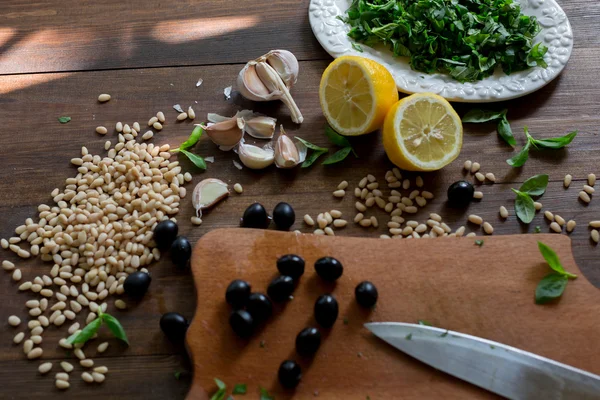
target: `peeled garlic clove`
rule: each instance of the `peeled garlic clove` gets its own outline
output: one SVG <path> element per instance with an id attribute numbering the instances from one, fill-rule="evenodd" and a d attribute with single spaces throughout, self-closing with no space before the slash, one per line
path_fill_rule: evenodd
<path id="1" fill-rule="evenodd" d="M 218 145 L 221 150 L 226 151 L 230 150 L 239 143 L 243 136 L 242 128 L 244 125 L 244 121 L 240 118 L 232 118 L 221 122 L 211 123 L 206 126 L 201 125 L 205 132 L 216 145 Z"/>
<path id="2" fill-rule="evenodd" d="M 260 117 L 255 117 L 248 120 L 244 120 L 244 132 L 248 133 L 252 137 L 260 139 L 271 139 L 274 134 L 276 126 L 276 119 L 274 118 L 263 116 L 258 116 Z"/>
<path id="3" fill-rule="evenodd" d="M 192 196 L 192 203 L 196 211 L 196 216 L 202 216 L 201 210 L 206 209 L 211 207 L 229 195 L 228 185 L 219 179 L 209 178 L 198 183 L 194 189 Z"/>
<path id="4" fill-rule="evenodd" d="M 282 124 L 280 135 L 276 142 L 274 151 L 275 155 L 275 163 L 278 168 L 292 168 L 298 165 L 301 161 L 300 153 L 297 147 L 292 140 L 286 134 L 284 130 Z"/>
<path id="5" fill-rule="evenodd" d="M 257 146 L 247 144 L 246 145 L 242 139 L 238 147 L 238 154 L 243 164 L 247 167 L 253 169 L 264 169 L 274 163 L 274 151 L 269 144 L 261 148 Z"/>
<path id="6" fill-rule="evenodd" d="M 290 52 L 286 50 L 273 50 L 268 53 L 265 56 L 267 62 L 279 75 L 289 90 L 296 82 L 299 70 L 299 65 L 295 56 Z"/>

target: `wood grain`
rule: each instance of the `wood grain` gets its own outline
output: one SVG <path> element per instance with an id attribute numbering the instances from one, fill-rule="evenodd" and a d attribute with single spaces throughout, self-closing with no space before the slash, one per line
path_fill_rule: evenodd
<path id="1" fill-rule="evenodd" d="M 565 294 L 558 304 L 542 307 L 533 303 L 533 295 L 537 282 L 550 271 L 537 249 L 538 239 L 559 250 L 559 256 L 566 270 L 578 271 L 569 248 L 569 239 L 558 235 L 517 235 L 486 238 L 483 247 L 475 246 L 471 238 L 441 238 L 428 240 L 406 241 L 328 237 L 244 229 L 214 231 L 204 236 L 196 245 L 192 262 L 192 271 L 197 289 L 197 310 L 186 339 L 194 363 L 194 385 L 188 399 L 203 399 L 200 385 L 210 394 L 214 389 L 213 377 L 217 376 L 230 386 L 241 381 L 248 382 L 250 393 L 257 392 L 262 385 L 278 399 L 311 399 L 315 392 L 326 398 L 364 399 L 367 395 L 375 399 L 392 399 L 401 393 L 403 399 L 440 398 L 489 398 L 489 393 L 422 364 L 394 350 L 364 329 L 362 323 L 391 321 L 414 322 L 422 318 L 437 326 L 501 342 L 597 373 L 600 369 L 595 356 L 600 346 L 595 338 L 599 332 L 600 292 L 583 278 L 570 282 Z M 253 291 L 264 292 L 269 282 L 278 274 L 275 264 L 278 257 L 289 253 L 298 254 L 306 260 L 306 271 L 294 293 L 293 300 L 275 306 L 274 317 L 248 341 L 238 338 L 227 324 L 230 311 L 224 300 L 225 287 L 234 279 L 244 279 L 251 283 Z M 323 293 L 333 293 L 339 302 L 340 316 L 332 329 L 321 329 L 324 336 L 322 345 L 314 357 L 303 358 L 295 355 L 294 342 L 297 333 L 307 326 L 317 326 L 312 312 L 316 298 Z M 284 359 L 295 359 L 303 366 L 303 379 L 295 391 L 285 391 L 277 382 L 277 368 Z M 314 272 L 314 261 L 325 256 L 337 257 L 344 266 L 344 274 L 333 285 L 322 281 Z M 373 282 L 379 290 L 379 300 L 374 310 L 364 310 L 354 300 L 354 287 L 364 279 Z M 566 339 L 574 346 L 563 346 Z"/>

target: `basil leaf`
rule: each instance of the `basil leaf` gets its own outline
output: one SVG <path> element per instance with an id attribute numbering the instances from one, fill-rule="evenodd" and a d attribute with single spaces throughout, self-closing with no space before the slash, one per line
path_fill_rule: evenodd
<path id="1" fill-rule="evenodd" d="M 226 387 L 225 383 L 221 380 L 217 378 L 214 378 L 214 380 L 219 390 L 225 390 L 226 388 Z"/>
<path id="2" fill-rule="evenodd" d="M 180 152 L 187 156 L 194 165 L 199 168 L 204 170 L 208 167 L 207 166 L 203 158 L 186 150 L 182 149 L 181 148 Z"/>
<path id="3" fill-rule="evenodd" d="M 180 145 L 179 150 L 185 150 L 193 146 L 198 142 L 204 131 L 203 130 L 201 126 L 196 126 L 190 135 L 187 140 Z"/>
<path id="4" fill-rule="evenodd" d="M 480 247 L 482 247 L 484 244 L 484 240 L 475 240 L 475 242 L 474 243 Z"/>
<path id="5" fill-rule="evenodd" d="M 538 247 L 540 252 L 550 267 L 552 269 L 558 273 L 567 277 L 574 278 L 578 276 L 569 272 L 565 271 L 556 253 L 548 246 L 542 242 L 538 242 Z"/>
<path id="6" fill-rule="evenodd" d="M 520 192 L 526 193 L 532 196 L 541 196 L 545 191 L 547 187 L 549 178 L 547 174 L 539 174 L 541 175 L 536 175 L 528 179 L 523 183 L 519 189 Z"/>
<path id="7" fill-rule="evenodd" d="M 535 215 L 535 207 L 534 202 L 530 195 L 526 193 L 521 192 L 515 189 L 511 189 L 517 194 L 515 201 L 515 211 L 518 218 L 524 223 L 529 224 L 533 219 Z"/>
<path id="8" fill-rule="evenodd" d="M 275 396 L 271 396 L 266 389 L 261 387 L 260 390 L 260 400 L 275 400 L 274 397 Z"/>
<path id="9" fill-rule="evenodd" d="M 62 117 L 58 117 L 58 120 L 61 124 L 65 124 L 71 121 L 71 117 L 67 116 L 60 116 Z"/>
<path id="10" fill-rule="evenodd" d="M 301 168 L 305 168 L 309 167 L 322 155 L 328 152 L 328 150 L 323 150 L 325 151 L 315 151 L 308 155 L 304 162 L 302 163 Z"/>
<path id="11" fill-rule="evenodd" d="M 341 147 L 350 147 L 351 145 L 347 138 L 341 135 L 334 130 L 330 126 L 326 126 L 325 133 L 328 138 L 333 144 L 338 146 Z"/>
<path id="12" fill-rule="evenodd" d="M 524 165 L 528 159 L 529 157 L 529 150 L 531 145 L 529 141 L 528 141 L 518 154 L 506 160 L 507 164 L 508 164 L 513 167 L 520 167 Z"/>
<path id="13" fill-rule="evenodd" d="M 504 114 L 498 123 L 497 130 L 499 136 L 508 144 L 512 146 L 516 146 L 516 141 L 513 135 L 511 127 Z"/>
<path id="14" fill-rule="evenodd" d="M 329 150 L 326 148 L 320 147 L 309 142 L 299 137 L 295 136 L 295 139 L 299 140 L 301 142 L 309 149 L 317 151 L 327 152 Z"/>
<path id="15" fill-rule="evenodd" d="M 113 334 L 116 337 L 124 342 L 129 345 L 128 339 L 124 329 L 118 320 L 114 317 L 105 313 L 101 316 L 102 320 Z"/>
<path id="16" fill-rule="evenodd" d="M 235 384 L 233 389 L 232 394 L 246 394 L 247 392 L 247 385 L 245 384 Z"/>
<path id="17" fill-rule="evenodd" d="M 96 318 L 84 327 L 79 333 L 75 333 L 67 339 L 67 343 L 71 344 L 84 343 L 88 341 L 98 330 L 102 324 L 102 318 Z"/>
<path id="18" fill-rule="evenodd" d="M 462 123 L 482 123 L 496 120 L 505 117 L 507 110 L 498 111 L 475 109 L 468 111 L 462 119 Z"/>
<path id="19" fill-rule="evenodd" d="M 578 133 L 578 131 L 574 131 L 564 136 L 554 138 L 542 139 L 533 139 L 534 144 L 538 147 L 552 149 L 559 149 L 564 147 L 571 143 L 574 139 Z"/>
<path id="20" fill-rule="evenodd" d="M 332 155 L 326 158 L 322 164 L 323 165 L 328 165 L 332 164 L 337 163 L 343 160 L 349 155 L 353 148 L 349 147 L 345 147 L 343 148 Z"/>
<path id="21" fill-rule="evenodd" d="M 353 42 L 351 44 L 352 48 L 356 50 L 357 51 L 362 53 L 363 51 L 362 47 L 359 45 Z"/>
<path id="22" fill-rule="evenodd" d="M 535 300 L 536 304 L 544 304 L 549 302 L 555 299 L 560 297 L 563 293 L 566 287 L 568 281 L 567 277 L 557 273 L 551 273 L 543 278 L 538 284 L 535 291 Z"/>

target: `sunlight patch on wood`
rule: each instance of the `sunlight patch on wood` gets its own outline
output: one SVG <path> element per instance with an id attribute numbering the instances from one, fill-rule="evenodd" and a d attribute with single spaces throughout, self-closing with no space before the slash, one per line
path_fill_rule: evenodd
<path id="1" fill-rule="evenodd" d="M 203 18 L 184 20 L 175 20 L 160 22 L 156 24 L 151 33 L 152 38 L 159 41 L 171 44 L 179 44 L 224 35 L 228 33 L 250 28 L 259 24 L 261 17 L 254 15 L 249 16 Z"/>

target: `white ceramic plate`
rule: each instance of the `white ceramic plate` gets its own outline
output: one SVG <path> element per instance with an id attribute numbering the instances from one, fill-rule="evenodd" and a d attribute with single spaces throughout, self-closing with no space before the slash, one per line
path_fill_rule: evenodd
<path id="1" fill-rule="evenodd" d="M 522 13 L 528 15 L 537 17 L 542 29 L 536 39 L 549 48 L 545 56 L 548 68 L 537 67 L 508 75 L 497 69 L 495 74 L 481 81 L 470 83 L 461 83 L 444 74 L 428 74 L 411 70 L 406 57 L 394 57 L 390 51 L 373 49 L 360 43 L 363 53 L 355 50 L 347 33 L 350 28 L 336 17 L 344 15 L 352 0 L 311 0 L 309 7 L 309 20 L 314 34 L 325 50 L 334 57 L 346 55 L 356 55 L 371 58 L 386 66 L 395 79 L 398 90 L 405 93 L 434 92 L 452 101 L 465 102 L 493 102 L 511 99 L 526 95 L 541 88 L 559 75 L 567 64 L 573 50 L 573 36 L 571 27 L 566 15 L 555 0 L 517 0 L 521 5 Z"/>

